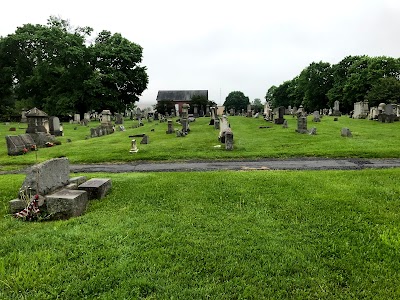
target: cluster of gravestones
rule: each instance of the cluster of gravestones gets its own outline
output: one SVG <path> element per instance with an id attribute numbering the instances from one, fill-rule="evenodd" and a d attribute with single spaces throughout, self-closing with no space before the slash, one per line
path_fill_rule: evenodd
<path id="1" fill-rule="evenodd" d="M 36 108 L 34 108 L 22 114 L 21 121 L 28 124 L 25 134 L 19 135 L 7 135 L 6 138 L 7 149 L 8 155 L 21 155 L 31 150 L 35 150 L 39 147 L 54 146 L 52 145 L 61 144 L 54 138 L 57 136 L 61 136 L 63 130 L 59 120 L 57 117 L 51 117 L 49 118 L 47 114 Z"/>
<path id="2" fill-rule="evenodd" d="M 392 123 L 399 120 L 400 116 L 400 105 L 394 104 L 390 104 L 380 103 L 377 107 L 373 107 L 369 108 L 368 101 L 361 102 L 356 102 L 354 105 L 354 109 L 350 116 L 355 119 L 363 119 L 367 118 L 370 120 L 376 120 L 383 123 Z"/>
<path id="3" fill-rule="evenodd" d="M 101 199 L 105 197 L 112 187 L 111 179 L 107 178 L 96 178 L 88 180 L 83 176 L 70 178 L 69 162 L 67 158 L 57 158 L 33 166 L 28 171 L 17 198 L 9 202 L 9 207 L 10 213 L 20 217 L 25 210 L 25 215 L 33 214 L 30 219 L 36 219 L 57 220 L 80 216 L 85 212 L 89 201 L 95 199 Z M 38 200 L 38 206 L 39 212 L 28 212 L 29 203 L 35 198 Z"/>

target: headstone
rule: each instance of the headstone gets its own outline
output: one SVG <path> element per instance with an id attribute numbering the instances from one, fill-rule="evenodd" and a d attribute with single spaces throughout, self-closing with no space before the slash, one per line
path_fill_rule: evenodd
<path id="1" fill-rule="evenodd" d="M 86 113 L 84 113 L 84 119 L 90 121 L 90 113 L 88 112 Z"/>
<path id="2" fill-rule="evenodd" d="M 217 106 L 216 116 L 221 116 L 223 115 L 225 110 L 225 106 Z"/>
<path id="3" fill-rule="evenodd" d="M 31 135 L 29 134 L 22 134 L 18 136 L 22 139 L 22 140 L 25 145 L 26 148 L 28 149 L 32 149 L 33 146 L 36 146 L 36 144 Z"/>
<path id="4" fill-rule="evenodd" d="M 194 118 L 198 118 L 199 117 L 198 106 L 199 105 L 195 104 L 193 106 L 193 114 Z"/>
<path id="5" fill-rule="evenodd" d="M 181 121 L 182 128 L 182 132 L 187 133 L 190 131 L 189 126 L 189 120 L 186 118 L 182 118 Z"/>
<path id="6" fill-rule="evenodd" d="M 214 128 L 218 130 L 220 129 L 220 122 L 219 118 L 216 118 L 214 121 Z"/>
<path id="7" fill-rule="evenodd" d="M 297 122 L 297 127 L 296 132 L 304 134 L 304 133 L 308 133 L 307 126 L 307 118 L 305 117 L 298 117 Z"/>
<path id="8" fill-rule="evenodd" d="M 318 128 L 314 127 L 310 130 L 309 134 L 312 135 L 316 135 L 317 133 L 317 129 Z"/>
<path id="9" fill-rule="evenodd" d="M 110 190 L 112 186 L 112 184 L 111 179 L 107 178 L 93 178 L 78 186 L 78 189 L 81 190 L 86 191 L 88 195 L 88 199 L 90 200 L 95 199 L 101 199 L 105 197 Z"/>
<path id="10" fill-rule="evenodd" d="M 362 101 L 354 103 L 354 110 L 352 118 L 357 119 L 364 119 L 367 117 L 369 110 L 368 105 L 368 101 Z"/>
<path id="11" fill-rule="evenodd" d="M 25 143 L 23 141 L 20 136 L 5 136 L 6 140 L 8 155 L 12 156 L 16 155 L 20 155 L 25 153 L 29 150 L 26 147 Z"/>
<path id="12" fill-rule="evenodd" d="M 110 110 L 104 110 L 100 113 L 102 114 L 101 123 L 103 125 L 111 125 L 111 114 Z"/>
<path id="13" fill-rule="evenodd" d="M 248 104 L 247 107 L 247 115 L 245 116 L 249 117 L 252 117 L 251 104 Z"/>
<path id="14" fill-rule="evenodd" d="M 140 143 L 141 144 L 149 144 L 149 136 L 148 135 L 144 135 Z"/>
<path id="15" fill-rule="evenodd" d="M 284 120 L 285 107 L 281 106 L 281 107 L 275 109 L 274 112 L 274 123 L 277 124 L 283 124 L 285 119 Z"/>
<path id="16" fill-rule="evenodd" d="M 171 119 L 168 119 L 167 124 L 168 128 L 166 132 L 167 134 L 171 134 L 174 133 L 173 122 Z"/>
<path id="17" fill-rule="evenodd" d="M 119 113 L 117 113 L 116 115 L 115 113 L 116 121 L 115 119 L 115 124 L 123 124 L 124 120 L 123 119 L 123 115 Z"/>
<path id="18" fill-rule="evenodd" d="M 313 116 L 313 122 L 318 122 L 322 121 L 320 119 L 320 115 L 319 111 L 314 111 Z"/>
<path id="19" fill-rule="evenodd" d="M 339 107 L 339 102 L 337 99 L 334 103 L 334 106 L 333 111 L 331 115 L 334 116 L 341 116 L 341 113 Z"/>
<path id="20" fill-rule="evenodd" d="M 26 111 L 24 109 L 21 113 L 21 118 L 20 122 L 23 123 L 27 123 Z"/>
<path id="21" fill-rule="evenodd" d="M 58 117 L 54 116 L 53 116 L 49 118 L 49 133 L 55 136 L 60 136 L 62 135 L 62 131 L 60 129 L 60 121 Z"/>
<path id="22" fill-rule="evenodd" d="M 80 124 L 80 120 L 81 122 L 80 118 L 80 114 L 74 114 L 74 123 L 76 124 Z"/>
<path id="23" fill-rule="evenodd" d="M 22 185 L 21 189 L 23 190 L 29 187 L 31 188 L 34 194 L 46 195 L 64 186 L 69 183 L 69 175 L 70 171 L 69 166 L 69 162 L 67 158 L 55 158 L 33 166 L 28 170 L 26 177 Z"/>
<path id="24" fill-rule="evenodd" d="M 210 105 L 207 104 L 206 107 L 206 112 L 205 113 L 207 117 L 210 116 Z"/>
<path id="25" fill-rule="evenodd" d="M 121 131 L 126 131 L 125 127 L 123 125 L 119 125 L 121 126 L 118 126 L 118 130 Z"/>
<path id="26" fill-rule="evenodd" d="M 44 123 L 48 119 L 48 115 L 44 112 L 40 110 L 35 107 L 36 108 L 30 109 L 32 110 L 27 111 L 26 115 L 28 124 L 28 128 L 26 129 L 26 133 L 35 133 L 39 132 L 48 133 L 48 130 L 45 128 Z"/>
<path id="27" fill-rule="evenodd" d="M 284 120 L 284 122 L 282 126 L 284 128 L 288 128 L 288 124 L 287 120 Z"/>
<path id="28" fill-rule="evenodd" d="M 225 132 L 225 149 L 230 151 L 233 150 L 233 134 L 231 128 L 228 128 Z"/>
<path id="29" fill-rule="evenodd" d="M 344 137 L 352 137 L 352 134 L 349 128 L 342 128 L 341 131 L 341 136 Z"/>
<path id="30" fill-rule="evenodd" d="M 131 144 L 131 148 L 129 152 L 132 153 L 136 153 L 140 150 L 137 148 L 136 141 L 135 139 L 134 139 L 132 139 Z"/>

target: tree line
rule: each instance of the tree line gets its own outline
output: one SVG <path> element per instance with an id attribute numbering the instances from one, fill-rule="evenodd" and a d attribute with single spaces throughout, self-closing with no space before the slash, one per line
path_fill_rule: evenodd
<path id="1" fill-rule="evenodd" d="M 120 34 L 102 30 L 91 42 L 93 29 L 89 27 L 72 27 L 68 21 L 55 17 L 50 17 L 46 25 L 38 25 L 26 24 L 16 29 L 15 33 L 0 38 L 0 115 L 4 118 L 20 114 L 22 109 L 29 109 L 36 106 L 52 115 L 64 115 L 87 112 L 93 110 L 109 109 L 113 111 L 121 111 L 135 103 L 148 85 L 148 77 L 145 66 L 141 66 L 143 50 L 141 46 L 130 41 Z"/>
<path id="2" fill-rule="evenodd" d="M 354 103 L 362 101 L 368 101 L 370 106 L 376 106 L 380 103 L 398 103 L 400 98 L 400 59 L 383 56 L 377 57 L 364 56 L 348 56 L 336 64 L 332 65 L 327 62 L 313 62 L 307 67 L 297 76 L 291 80 L 286 81 L 278 86 L 273 86 L 269 88 L 266 94 L 265 99 L 270 102 L 273 107 L 286 106 L 298 107 L 302 104 L 307 111 L 319 110 L 325 108 L 332 107 L 337 99 L 340 103 L 340 111 L 347 113 L 354 109 Z"/>

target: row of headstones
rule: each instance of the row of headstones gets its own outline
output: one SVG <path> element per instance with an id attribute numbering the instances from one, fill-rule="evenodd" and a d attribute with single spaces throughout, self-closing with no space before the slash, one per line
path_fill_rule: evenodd
<path id="1" fill-rule="evenodd" d="M 363 102 L 358 102 L 354 103 L 354 110 L 350 117 L 357 119 L 363 119 L 367 118 L 371 120 L 377 120 L 383 123 L 391 123 L 395 121 L 399 120 L 400 114 L 400 105 L 392 104 L 388 104 L 382 103 L 378 106 L 369 108 L 367 100 Z"/>
<path id="2" fill-rule="evenodd" d="M 310 130 L 307 129 L 307 117 L 305 116 L 301 116 L 297 118 L 297 129 L 294 131 L 298 133 L 305 134 L 316 135 L 317 133 L 317 129 L 318 128 L 314 127 Z M 352 135 L 350 129 L 346 128 L 342 128 L 341 132 L 341 136 L 348 137 L 352 137 Z M 288 128 L 287 120 L 285 120 L 283 124 L 283 128 Z M 314 122 L 318 122 L 320 121 L 316 121 L 315 116 L 314 114 L 314 118 L 313 120 Z M 338 121 L 338 117 L 333 120 Z M 319 113 L 320 112 L 316 111 L 315 114 Z"/>
<path id="3" fill-rule="evenodd" d="M 16 199 L 10 201 L 9 204 L 10 213 L 16 216 L 29 217 L 28 204 L 38 194 L 38 207 L 41 213 L 36 218 L 41 217 L 47 220 L 52 220 L 67 219 L 81 215 L 85 212 L 89 200 L 96 199 L 103 199 L 112 187 L 111 179 L 105 178 L 94 178 L 87 181 L 85 176 L 70 178 L 69 162 L 67 158 L 57 158 L 33 166 L 29 169 Z"/>

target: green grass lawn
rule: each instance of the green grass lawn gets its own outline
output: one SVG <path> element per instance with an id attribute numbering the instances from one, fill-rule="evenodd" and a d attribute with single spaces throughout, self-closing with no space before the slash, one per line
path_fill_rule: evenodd
<path id="1" fill-rule="evenodd" d="M 228 117 L 234 134 L 234 151 L 229 151 L 216 147 L 220 144 L 217 138 L 219 131 L 208 125 L 210 118 L 199 118 L 194 122 L 190 124 L 191 130 L 190 134 L 183 138 L 177 138 L 174 134 L 166 135 L 167 123 L 151 122 L 144 121 L 145 127 L 131 128 L 135 121 L 126 120 L 125 125 L 127 131 L 97 138 L 84 139 L 90 135 L 90 128 L 78 125 L 64 124 L 65 136 L 58 138 L 63 144 L 50 148 L 42 148 L 36 153 L 30 153 L 23 156 L 8 157 L 6 148 L 4 135 L 24 133 L 24 128 L 18 129 L 16 133 L 7 131 L 12 126 L 18 127 L 18 124 L 0 125 L 0 136 L 3 140 L 3 147 L 0 147 L 0 165 L 2 169 L 35 163 L 38 153 L 38 161 L 42 161 L 59 156 L 67 156 L 72 163 L 126 162 L 142 160 L 182 160 L 205 159 L 246 159 L 269 158 L 306 157 L 334 157 L 395 158 L 400 157 L 400 122 L 388 124 L 367 120 L 354 120 L 344 116 L 339 118 L 339 122 L 334 122 L 332 117 L 324 117 L 320 123 L 313 123 L 310 116 L 308 122 L 308 128 L 317 127 L 317 135 L 313 136 L 295 133 L 297 119 L 287 116 L 289 128 L 285 129 L 280 125 L 276 125 L 259 119 L 240 117 Z M 129 153 L 131 140 L 130 135 L 144 133 L 150 136 L 150 145 L 138 145 L 140 151 L 135 154 Z M 353 138 L 342 138 L 340 132 L 342 127 L 349 127 L 353 134 Z M 90 127 L 98 126 L 99 122 L 91 122 Z M 261 126 L 269 126 L 270 128 L 258 128 Z M 67 139 L 71 139 L 72 143 L 66 143 Z M 175 123 L 175 128 L 179 128 L 179 124 Z M 137 138 L 138 144 L 142 138 Z"/>
<path id="2" fill-rule="evenodd" d="M 87 214 L 65 221 L 31 223 L 18 221 L 7 215 L 8 201 L 15 198 L 24 175 L 1 175 L 0 180 L 0 236 L 0 299 L 247 299 L 399 299 L 400 295 L 400 187 L 398 183 L 400 169 L 353 171 L 277 171 L 165 173 L 92 174 L 88 177 L 110 177 L 113 181 L 112 192 L 104 199 L 90 202 Z M 249 125 L 242 125 L 243 140 L 251 141 L 245 134 L 259 123 L 252 119 Z M 282 131 L 279 126 L 269 130 L 256 130 L 258 137 Z M 361 125 L 351 143 L 364 136 Z M 239 127 L 239 119 L 232 118 L 232 128 Z M 296 139 L 319 139 L 319 137 L 296 136 Z M 238 135 L 238 151 L 251 145 L 242 146 Z M 283 134 L 287 143 L 291 129 Z M 115 134 L 114 138 L 128 139 L 122 134 Z M 84 141 L 94 143 L 101 139 Z M 324 134 L 321 126 L 322 143 Z"/>

